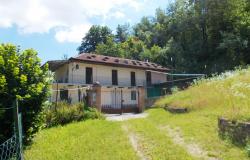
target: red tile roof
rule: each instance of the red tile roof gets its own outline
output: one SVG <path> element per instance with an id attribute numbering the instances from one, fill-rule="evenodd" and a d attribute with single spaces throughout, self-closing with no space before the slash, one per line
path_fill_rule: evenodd
<path id="1" fill-rule="evenodd" d="M 169 68 L 166 68 L 162 66 L 155 63 L 141 61 L 129 59 L 119 58 L 120 57 L 115 57 L 100 55 L 89 53 L 82 53 L 75 57 L 70 58 L 69 60 L 72 61 L 77 61 L 91 63 L 106 65 L 123 67 L 134 68 L 142 69 L 159 71 L 164 72 L 166 72 L 170 70 Z"/>

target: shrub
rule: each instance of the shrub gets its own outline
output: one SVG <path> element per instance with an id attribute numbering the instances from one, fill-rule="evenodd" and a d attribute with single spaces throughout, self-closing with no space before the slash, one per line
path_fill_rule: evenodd
<path id="1" fill-rule="evenodd" d="M 23 51 L 18 47 L 14 45 L 10 44 L 0 44 L 0 107 L 1 111 L 0 116 L 0 142 L 4 141 L 13 135 L 13 110 L 3 110 L 1 108 L 11 107 L 17 98 L 19 102 L 19 110 L 22 114 L 22 126 L 25 144 L 31 142 L 32 138 L 37 131 L 39 131 L 43 124 L 43 118 L 41 115 L 43 103 L 46 101 L 49 95 L 48 88 L 49 90 L 49 85 L 52 79 L 49 74 L 48 68 L 47 64 L 41 67 L 41 61 L 38 57 L 36 51 L 32 49 L 28 49 Z"/>
<path id="2" fill-rule="evenodd" d="M 60 102 L 56 105 L 57 104 L 52 104 L 52 105 L 45 109 L 46 125 L 46 127 L 50 127 L 58 125 L 63 125 L 69 123 L 73 121 L 78 121 L 88 119 L 95 119 L 102 118 L 102 117 L 101 113 L 96 110 L 95 108 L 91 108 L 84 105 L 84 103 L 70 104 L 69 104 L 66 102 Z"/>
<path id="3" fill-rule="evenodd" d="M 91 108 L 89 107 L 84 110 L 84 114 L 83 118 L 86 120 L 87 119 L 104 119 L 104 116 L 95 108 Z"/>

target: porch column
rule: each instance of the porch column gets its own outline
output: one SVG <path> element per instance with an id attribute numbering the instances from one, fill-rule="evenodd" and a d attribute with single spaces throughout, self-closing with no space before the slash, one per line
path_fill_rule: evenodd
<path id="1" fill-rule="evenodd" d="M 93 87 L 92 98 L 93 106 L 97 108 L 97 110 L 101 112 L 101 85 L 99 84 L 94 84 Z"/>
<path id="2" fill-rule="evenodd" d="M 145 107 L 145 88 L 143 86 L 139 86 L 138 89 L 138 105 L 139 113 L 143 112 Z"/>

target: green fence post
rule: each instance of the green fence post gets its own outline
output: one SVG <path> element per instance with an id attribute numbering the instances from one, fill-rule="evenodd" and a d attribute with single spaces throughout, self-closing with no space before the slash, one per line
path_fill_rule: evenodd
<path id="1" fill-rule="evenodd" d="M 18 108 L 18 103 L 17 99 L 16 99 L 13 104 L 14 112 L 13 111 L 14 115 L 14 126 L 15 130 L 16 142 L 18 148 L 17 151 L 18 151 L 17 156 L 18 154 L 20 155 L 18 156 L 17 157 L 17 160 L 23 160 L 22 149 L 22 134 L 21 129 L 22 129 L 20 120 L 21 120 Z"/>

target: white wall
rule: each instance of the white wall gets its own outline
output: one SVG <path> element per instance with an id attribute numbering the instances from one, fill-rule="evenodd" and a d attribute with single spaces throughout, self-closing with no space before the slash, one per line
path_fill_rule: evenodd
<path id="1" fill-rule="evenodd" d="M 155 84 L 162 83 L 167 81 L 167 77 L 166 74 L 159 73 L 155 72 L 151 72 L 151 78 L 152 84 Z"/>

